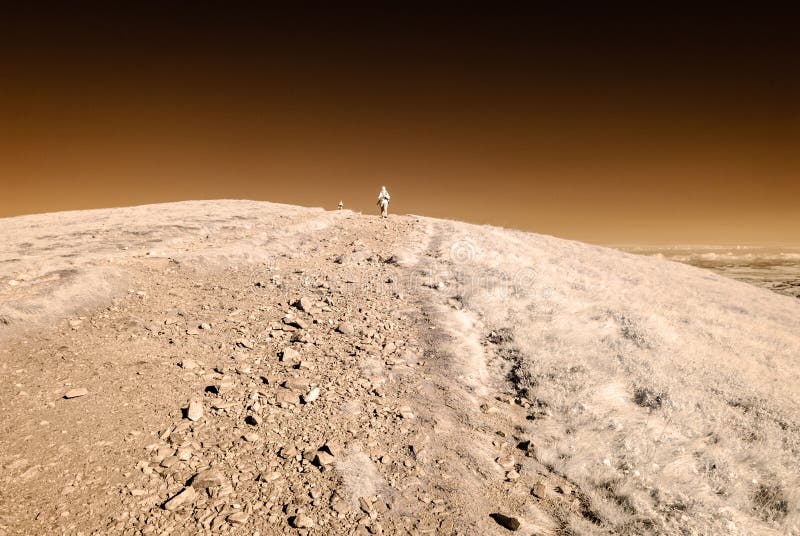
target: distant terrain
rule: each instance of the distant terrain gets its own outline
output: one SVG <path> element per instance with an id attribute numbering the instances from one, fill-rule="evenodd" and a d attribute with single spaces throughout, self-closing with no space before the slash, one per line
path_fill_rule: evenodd
<path id="1" fill-rule="evenodd" d="M 670 247 L 648 246 L 633 246 L 621 248 L 626 251 L 646 255 L 656 255 L 670 260 L 708 269 L 729 277 L 771 290 L 778 293 L 800 298 L 800 246 L 765 247 L 759 246 L 676 246 Z"/>
<path id="2" fill-rule="evenodd" d="M 800 300 L 685 264 L 524 232 L 409 215 L 378 216 L 259 202 L 220 200 L 45 214 L 0 220 L 0 535 L 46 534 L 417 535 L 757 535 L 800 534 Z"/>

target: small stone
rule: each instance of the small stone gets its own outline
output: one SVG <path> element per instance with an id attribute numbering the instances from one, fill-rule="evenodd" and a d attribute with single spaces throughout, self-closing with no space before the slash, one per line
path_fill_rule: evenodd
<path id="1" fill-rule="evenodd" d="M 264 472 L 260 473 L 259 477 L 259 481 L 270 482 L 277 480 L 281 477 L 281 473 L 277 471 L 270 472 Z"/>
<path id="2" fill-rule="evenodd" d="M 294 392 L 288 389 L 280 389 L 276 394 L 276 400 L 279 405 L 298 405 L 299 401 L 298 395 Z"/>
<path id="3" fill-rule="evenodd" d="M 298 452 L 295 446 L 286 446 L 279 449 L 278 456 L 284 459 L 290 459 L 296 456 Z"/>
<path id="4" fill-rule="evenodd" d="M 258 441 L 259 437 L 258 433 L 252 432 L 244 435 L 243 438 L 247 441 L 252 443 Z"/>
<path id="5" fill-rule="evenodd" d="M 507 529 L 512 531 L 516 531 L 520 528 L 521 524 L 520 520 L 515 517 L 509 516 L 499 513 L 494 513 L 490 515 L 498 524 Z"/>
<path id="6" fill-rule="evenodd" d="M 69 326 L 74 330 L 78 330 L 82 324 L 83 321 L 79 319 L 73 319 L 68 322 Z"/>
<path id="7" fill-rule="evenodd" d="M 247 339 L 241 339 L 236 342 L 236 346 L 248 349 L 253 349 L 255 345 L 253 344 L 255 343 Z"/>
<path id="8" fill-rule="evenodd" d="M 499 457 L 495 460 L 497 464 L 504 469 L 509 470 L 513 469 L 515 465 L 515 461 L 512 455 L 509 454 Z"/>
<path id="9" fill-rule="evenodd" d="M 235 380 L 233 376 L 229 375 L 223 375 L 218 381 L 215 385 L 214 388 L 218 394 L 222 394 L 229 391 L 235 387 Z"/>
<path id="10" fill-rule="evenodd" d="M 414 413 L 412 412 L 410 407 L 408 406 L 403 406 L 399 408 L 398 409 L 398 414 L 404 419 L 414 419 L 415 417 Z"/>
<path id="11" fill-rule="evenodd" d="M 237 512 L 232 514 L 227 517 L 227 521 L 232 524 L 245 524 L 248 519 L 249 515 L 245 512 Z"/>
<path id="12" fill-rule="evenodd" d="M 297 329 L 307 329 L 307 324 L 302 319 L 298 318 L 293 315 L 288 315 L 282 318 L 283 324 L 287 327 Z"/>
<path id="13" fill-rule="evenodd" d="M 196 489 L 204 489 L 208 488 L 219 487 L 225 484 L 226 480 L 223 474 L 219 471 L 215 469 L 207 469 L 196 474 L 191 481 L 191 486 Z"/>
<path id="14" fill-rule="evenodd" d="M 281 351 L 280 360 L 282 362 L 291 363 L 296 361 L 300 359 L 300 353 L 296 350 L 290 347 L 286 347 Z"/>
<path id="15" fill-rule="evenodd" d="M 166 502 L 163 506 L 164 509 L 168 511 L 173 511 L 185 505 L 194 501 L 197 495 L 196 491 L 191 487 L 187 487 Z"/>
<path id="16" fill-rule="evenodd" d="M 198 365 L 194 360 L 190 359 L 185 359 L 180 362 L 180 367 L 186 370 L 192 370 L 197 369 Z"/>
<path id="17" fill-rule="evenodd" d="M 188 407 L 187 412 L 187 418 L 192 421 L 197 421 L 202 418 L 204 413 L 202 403 L 198 401 L 191 401 Z"/>
<path id="18" fill-rule="evenodd" d="M 547 488 L 543 482 L 539 481 L 540 482 L 535 483 L 530 493 L 540 499 L 545 499 L 547 495 Z"/>
<path id="19" fill-rule="evenodd" d="M 206 323 L 201 323 L 203 324 L 200 324 L 199 328 L 203 330 L 210 330 L 211 328 L 210 324 Z"/>
<path id="20" fill-rule="evenodd" d="M 304 296 L 292 304 L 298 309 L 305 312 L 310 313 L 312 309 L 314 304 L 314 300 L 308 296 Z"/>
<path id="21" fill-rule="evenodd" d="M 180 447 L 177 452 L 177 456 L 180 461 L 188 461 L 191 457 L 192 455 L 192 451 L 190 447 Z"/>
<path id="22" fill-rule="evenodd" d="M 88 390 L 85 388 L 75 388 L 77 389 L 72 389 L 68 391 L 64 394 L 64 398 L 68 399 L 80 397 L 84 396 L 88 394 Z"/>
<path id="23" fill-rule="evenodd" d="M 172 447 L 165 445 L 158 447 L 155 453 L 156 460 L 162 460 L 167 457 L 175 454 L 175 450 Z"/>
<path id="24" fill-rule="evenodd" d="M 313 402 L 318 398 L 320 393 L 320 389 L 316 386 L 315 388 L 305 395 L 303 395 L 303 401 L 307 404 Z"/>
<path id="25" fill-rule="evenodd" d="M 173 455 L 165 458 L 164 458 L 160 464 L 161 467 L 168 468 L 170 467 L 179 461 L 178 457 L 174 455 Z"/>
<path id="26" fill-rule="evenodd" d="M 352 335 L 356 332 L 353 327 L 350 323 L 346 322 L 342 322 L 337 326 L 336 331 L 342 334 L 347 335 Z"/>
<path id="27" fill-rule="evenodd" d="M 371 503 L 367 498 L 362 496 L 358 500 L 359 506 L 362 511 L 368 515 L 372 513 L 372 507 Z"/>
<path id="28" fill-rule="evenodd" d="M 515 482 L 516 481 L 520 478 L 520 474 L 516 471 L 515 470 L 511 470 L 506 473 L 506 480 L 511 482 Z"/>
<path id="29" fill-rule="evenodd" d="M 248 415 L 245 419 L 246 423 L 252 426 L 258 426 L 261 424 L 262 420 L 258 415 Z"/>
<path id="30" fill-rule="evenodd" d="M 334 441 L 327 441 L 319 450 L 327 452 L 334 456 L 338 456 L 341 452 L 342 448 L 340 444 Z"/>
<path id="31" fill-rule="evenodd" d="M 313 461 L 317 466 L 323 467 L 334 463 L 335 458 L 330 454 L 326 452 L 319 450 L 316 454 Z"/>
<path id="32" fill-rule="evenodd" d="M 291 519 L 291 525 L 296 528 L 313 528 L 315 525 L 313 519 L 306 515 L 300 514 Z"/>
<path id="33" fill-rule="evenodd" d="M 338 497 L 331 501 L 331 508 L 338 514 L 345 514 L 351 511 L 351 508 L 349 503 Z"/>

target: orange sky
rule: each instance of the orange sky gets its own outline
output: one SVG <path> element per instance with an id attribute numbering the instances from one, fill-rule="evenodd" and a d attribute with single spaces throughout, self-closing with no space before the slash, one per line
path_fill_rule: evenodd
<path id="1" fill-rule="evenodd" d="M 86 12 L 17 13 L 0 31 L 0 64 L 5 72 L 0 89 L 0 216 L 201 198 L 245 198 L 333 208 L 341 198 L 352 209 L 372 211 L 379 186 L 386 184 L 393 196 L 392 210 L 507 226 L 600 243 L 647 242 L 800 242 L 800 108 L 796 37 L 784 37 L 775 18 L 707 16 L 696 24 L 668 24 L 651 12 L 621 19 L 600 11 L 579 17 L 568 14 L 426 12 L 418 15 L 356 10 L 345 13 L 233 13 L 221 18 L 213 7 L 188 15 L 180 11 L 101 12 L 87 5 Z"/>

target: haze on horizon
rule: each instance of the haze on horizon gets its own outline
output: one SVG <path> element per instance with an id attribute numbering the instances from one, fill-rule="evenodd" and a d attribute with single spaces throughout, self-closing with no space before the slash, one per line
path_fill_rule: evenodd
<path id="1" fill-rule="evenodd" d="M 414 10 L 382 7 L 250 10 L 199 3 L 181 6 L 13 6 L 0 22 L 0 62 L 5 70 L 0 90 L 0 216 L 192 199 L 241 198 L 332 208 L 342 199 L 347 208 L 372 213 L 382 183 L 393 193 L 392 211 L 486 223 L 600 243 L 800 243 L 800 98 L 800 38 L 789 13 L 725 9 L 680 13 L 675 6 L 609 9 L 600 7 L 531 9 L 443 7 Z"/>

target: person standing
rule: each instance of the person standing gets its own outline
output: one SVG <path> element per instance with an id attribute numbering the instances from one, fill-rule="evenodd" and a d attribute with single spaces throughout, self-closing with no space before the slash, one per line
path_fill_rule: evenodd
<path id="1" fill-rule="evenodd" d="M 390 196 L 385 186 L 382 186 L 381 190 L 378 196 L 378 201 L 377 203 L 380 208 L 381 212 L 381 217 L 385 218 L 388 217 L 388 208 Z"/>

